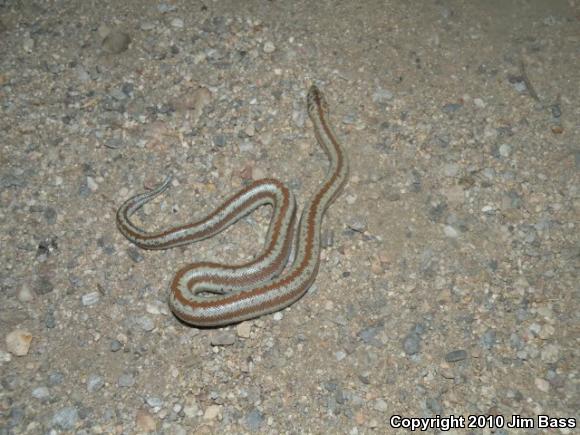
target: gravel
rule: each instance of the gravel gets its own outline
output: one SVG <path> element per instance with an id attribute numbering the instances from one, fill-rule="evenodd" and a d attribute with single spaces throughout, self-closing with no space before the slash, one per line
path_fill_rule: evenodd
<path id="1" fill-rule="evenodd" d="M 302 2 L 204 2 L 185 6 L 179 2 L 73 2 L 62 8 L 39 2 L 0 2 L 0 130 L 3 142 L 0 163 L 0 300 L 4 346 L 0 348 L 0 434 L 43 433 L 391 433 L 390 416 L 502 415 L 575 417 L 577 413 L 578 190 L 580 79 L 576 12 L 571 2 L 499 2 L 490 21 L 487 2 L 424 2 L 419 8 L 404 2 L 334 2 L 332 6 Z M 301 299 L 283 311 L 217 330 L 189 327 L 172 315 L 167 305 L 168 289 L 176 271 L 197 260 L 238 264 L 257 258 L 269 227 L 271 210 L 263 206 L 213 238 L 166 251 L 147 251 L 130 244 L 116 229 L 115 212 L 124 199 L 155 186 L 166 174 L 174 174 L 171 188 L 131 216 L 141 229 L 160 231 L 202 218 L 224 199 L 258 178 L 277 177 L 291 187 L 301 210 L 326 175 L 328 159 L 316 141 L 304 99 L 310 82 L 317 82 L 328 100 L 330 121 L 350 160 L 350 180 L 324 215 L 321 260 L 314 284 Z M 508 433 L 507 428 L 482 428 L 483 432 Z"/>

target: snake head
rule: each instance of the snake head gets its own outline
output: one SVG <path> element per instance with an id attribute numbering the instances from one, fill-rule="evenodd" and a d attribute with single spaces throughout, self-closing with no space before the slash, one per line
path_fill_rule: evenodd
<path id="1" fill-rule="evenodd" d="M 326 114 L 327 114 L 329 110 L 328 108 L 328 104 L 324 96 L 321 92 L 316 85 L 312 85 L 309 90 L 307 97 L 307 107 L 309 113 L 314 113 L 318 110 L 320 110 Z"/>

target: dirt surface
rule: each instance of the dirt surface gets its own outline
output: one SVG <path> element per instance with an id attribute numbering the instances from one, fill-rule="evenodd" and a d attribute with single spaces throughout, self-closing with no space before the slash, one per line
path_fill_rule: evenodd
<path id="1" fill-rule="evenodd" d="M 578 365 L 580 102 L 580 7 L 577 1 L 208 1 L 203 2 L 99 1 L 18 1 L 0 0 L 0 332 L 0 434 L 267 433 L 406 433 L 393 418 L 464 417 L 450 433 L 542 433 L 540 414 L 564 418 L 551 433 L 571 433 L 580 408 Z M 171 189 L 136 215 L 141 226 L 154 229 L 187 222 L 212 210 L 223 199 L 255 178 L 276 177 L 289 184 L 302 205 L 326 173 L 327 158 L 317 144 L 305 108 L 305 93 L 313 81 L 325 92 L 331 108 L 331 121 L 350 158 L 351 173 L 348 186 L 326 214 L 323 231 L 326 245 L 316 283 L 300 301 L 282 312 L 226 328 L 202 331 L 179 322 L 166 307 L 168 285 L 176 269 L 190 261 L 219 260 L 236 263 L 256 257 L 267 230 L 270 212 L 266 207 L 211 240 L 168 251 L 142 251 L 125 240 L 115 226 L 115 211 L 125 199 L 174 174 Z M 532 428 L 521 430 L 507 427 L 514 415 L 531 418 Z M 468 420 L 476 415 L 498 415 L 490 420 Z M 441 426 L 450 420 L 414 420 Z"/>

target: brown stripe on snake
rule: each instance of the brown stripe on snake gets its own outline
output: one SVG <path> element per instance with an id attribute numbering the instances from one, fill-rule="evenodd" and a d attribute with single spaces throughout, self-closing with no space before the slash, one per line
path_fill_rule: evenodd
<path id="1" fill-rule="evenodd" d="M 131 223 L 129 218 L 137 209 L 167 188 L 168 180 L 149 193 L 137 195 L 126 202 L 117 212 L 117 222 L 120 230 L 129 240 L 148 249 L 164 249 L 208 237 L 224 229 L 259 206 L 267 203 L 275 206 L 263 253 L 253 261 L 240 266 L 229 266 L 206 262 L 189 264 L 178 271 L 170 286 L 169 304 L 175 315 L 184 321 L 197 326 L 218 326 L 237 322 L 279 310 L 293 303 L 305 293 L 315 279 L 319 267 L 320 247 L 320 230 L 324 212 L 340 192 L 348 177 L 348 165 L 344 153 L 327 120 L 328 106 L 321 92 L 313 85 L 308 92 L 308 112 L 314 127 L 316 138 L 329 157 L 330 165 L 325 181 L 305 206 L 299 223 L 294 258 L 291 265 L 282 273 L 292 246 L 294 219 L 294 199 L 286 188 L 278 182 L 270 184 L 266 190 L 272 195 L 266 200 L 260 196 L 264 187 L 257 181 L 231 198 L 206 218 L 196 223 L 170 229 L 157 233 L 145 232 Z"/>

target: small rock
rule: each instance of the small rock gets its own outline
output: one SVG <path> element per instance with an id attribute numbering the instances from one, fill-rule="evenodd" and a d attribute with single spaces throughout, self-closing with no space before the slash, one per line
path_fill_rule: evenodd
<path id="1" fill-rule="evenodd" d="M 2 350 L 0 350 L 0 363 L 6 363 L 11 361 L 12 359 L 12 358 L 11 354 Z"/>
<path id="2" fill-rule="evenodd" d="M 558 345 L 552 344 L 548 344 L 542 349 L 541 354 L 541 360 L 544 362 L 551 364 L 555 364 L 559 359 L 560 348 Z"/>
<path id="3" fill-rule="evenodd" d="M 275 51 L 276 49 L 275 45 L 270 41 L 268 41 L 264 44 L 263 49 L 265 53 L 271 53 Z"/>
<path id="4" fill-rule="evenodd" d="M 380 104 L 384 104 L 388 102 L 393 99 L 393 93 L 387 90 L 380 88 L 372 94 L 372 102 Z"/>
<path id="5" fill-rule="evenodd" d="M 225 136 L 220 134 L 221 135 L 218 135 L 214 136 L 213 140 L 213 144 L 218 147 L 222 147 L 225 146 L 226 142 L 226 138 Z"/>
<path id="6" fill-rule="evenodd" d="M 81 300 L 83 306 L 90 306 L 95 304 L 99 301 L 100 297 L 100 293 L 96 291 L 82 295 Z"/>
<path id="7" fill-rule="evenodd" d="M 411 333 L 407 335 L 403 341 L 403 349 L 407 355 L 413 355 L 419 352 L 421 339 L 419 335 L 415 333 Z"/>
<path id="8" fill-rule="evenodd" d="M 536 378 L 535 380 L 535 384 L 538 389 L 543 392 L 547 392 L 550 390 L 550 386 L 549 382 L 544 379 L 540 378 Z"/>
<path id="9" fill-rule="evenodd" d="M 146 402 L 150 407 L 155 408 L 161 408 L 163 405 L 163 400 L 157 397 L 147 397 L 146 400 Z"/>
<path id="10" fill-rule="evenodd" d="M 141 432 L 147 433 L 154 432 L 158 429 L 154 418 L 147 410 L 141 409 L 137 411 L 135 419 L 136 428 Z"/>
<path id="11" fill-rule="evenodd" d="M 475 98 L 473 101 L 475 106 L 479 108 L 484 108 L 486 107 L 486 103 L 480 98 Z"/>
<path id="12" fill-rule="evenodd" d="M 18 293 L 18 297 L 19 301 L 24 303 L 31 302 L 34 298 L 34 294 L 31 290 L 29 286 L 25 285 L 23 285 L 19 291 Z"/>
<path id="13" fill-rule="evenodd" d="M 467 358 L 467 353 L 465 350 L 461 349 L 459 350 L 455 350 L 450 352 L 445 355 L 445 361 L 450 362 L 456 362 L 464 360 Z"/>
<path id="14" fill-rule="evenodd" d="M 29 350 L 32 339 L 32 335 L 28 331 L 20 330 L 15 330 L 6 335 L 6 342 L 7 350 L 11 353 L 16 356 L 23 356 L 27 355 Z"/>
<path id="15" fill-rule="evenodd" d="M 346 352 L 342 351 L 339 351 L 335 352 L 335 357 L 337 361 L 342 361 L 347 356 Z"/>
<path id="16" fill-rule="evenodd" d="M 234 344 L 236 340 L 234 334 L 230 331 L 221 331 L 214 333 L 211 337 L 210 342 L 212 346 L 229 346 Z"/>
<path id="17" fill-rule="evenodd" d="M 551 325 L 549 324 L 547 324 L 543 326 L 539 332 L 538 335 L 542 340 L 545 340 L 552 336 L 555 332 L 555 328 Z"/>
<path id="18" fill-rule="evenodd" d="M 127 50 L 131 42 L 131 39 L 129 35 L 123 32 L 117 30 L 113 30 L 105 37 L 102 43 L 103 48 L 107 51 L 113 54 L 118 54 Z"/>
<path id="19" fill-rule="evenodd" d="M 282 312 L 278 311 L 279 312 L 274 313 L 273 318 L 274 321 L 281 321 L 283 319 L 283 315 Z"/>
<path id="20" fill-rule="evenodd" d="M 462 104 L 454 103 L 449 103 L 447 104 L 442 107 L 443 112 L 450 113 L 458 111 L 462 106 Z"/>
<path id="21" fill-rule="evenodd" d="M 136 382 L 134 377 L 130 374 L 123 374 L 119 376 L 118 381 L 118 385 L 119 387 L 123 387 L 125 388 L 133 386 Z"/>
<path id="22" fill-rule="evenodd" d="M 53 416 L 52 421 L 52 425 L 57 427 L 63 430 L 73 430 L 78 420 L 78 410 L 73 407 L 65 407 L 56 412 Z"/>
<path id="23" fill-rule="evenodd" d="M 140 326 L 143 331 L 150 332 L 154 330 L 155 328 L 155 324 L 154 320 L 147 316 L 140 316 L 136 321 L 136 323 Z"/>
<path id="24" fill-rule="evenodd" d="M 456 163 L 449 163 L 445 165 L 443 169 L 446 176 L 451 178 L 456 177 L 460 170 L 460 166 Z"/>
<path id="25" fill-rule="evenodd" d="M 179 28 L 180 29 L 184 27 L 184 23 L 183 19 L 179 18 L 175 18 L 171 20 L 171 26 L 175 28 Z"/>
<path id="26" fill-rule="evenodd" d="M 236 326 L 236 332 L 239 337 L 244 338 L 249 338 L 251 333 L 251 323 L 249 322 L 242 322 Z"/>
<path id="27" fill-rule="evenodd" d="M 361 217 L 354 217 L 347 225 L 351 230 L 360 233 L 364 233 L 367 229 L 368 225 L 365 219 Z"/>
<path id="28" fill-rule="evenodd" d="M 110 348 L 112 352 L 116 352 L 122 349 L 123 345 L 119 340 L 113 339 L 115 340 L 112 340 Z"/>
<path id="29" fill-rule="evenodd" d="M 384 329 L 384 325 L 376 325 L 364 329 L 359 332 L 358 335 L 365 343 L 374 345 L 375 346 L 380 346 L 383 344 L 375 337 Z"/>
<path id="30" fill-rule="evenodd" d="M 456 229 L 449 225 L 445 225 L 443 229 L 446 236 L 450 238 L 457 238 L 459 235 L 458 231 Z"/>
<path id="31" fill-rule="evenodd" d="M 93 393 L 101 389 L 104 385 L 104 381 L 103 377 L 95 374 L 91 374 L 88 379 L 87 382 L 87 388 L 88 392 Z"/>
<path id="32" fill-rule="evenodd" d="M 378 398 L 374 403 L 374 409 L 377 411 L 382 412 L 386 412 L 388 409 L 388 404 L 385 400 Z"/>
<path id="33" fill-rule="evenodd" d="M 499 152 L 500 156 L 505 157 L 509 157 L 511 153 L 511 146 L 507 144 L 501 144 L 499 148 Z"/>
<path id="34" fill-rule="evenodd" d="M 32 392 L 32 396 L 37 399 L 43 401 L 49 399 L 50 395 L 49 389 L 44 386 L 40 386 L 42 387 L 35 388 Z"/>
<path id="35" fill-rule="evenodd" d="M 251 431 L 255 432 L 259 431 L 264 419 L 262 414 L 256 409 L 254 409 L 247 415 L 245 420 L 248 427 Z"/>
<path id="36" fill-rule="evenodd" d="M 215 420 L 215 419 L 220 417 L 221 415 L 221 407 L 218 405 L 211 405 L 206 408 L 203 417 L 204 420 Z"/>

